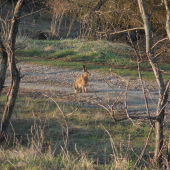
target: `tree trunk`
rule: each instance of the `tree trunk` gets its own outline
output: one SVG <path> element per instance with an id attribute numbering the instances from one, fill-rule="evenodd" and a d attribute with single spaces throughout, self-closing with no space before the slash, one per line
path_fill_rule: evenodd
<path id="1" fill-rule="evenodd" d="M 18 70 L 12 62 L 8 65 L 13 68 L 12 75 L 12 77 L 11 86 L 7 96 L 7 99 L 4 112 L 3 115 L 1 123 L 0 142 L 2 142 L 3 141 L 5 136 L 6 136 L 6 131 L 8 127 L 10 118 L 11 118 L 13 111 L 15 103 L 19 88 L 20 80 L 20 75 Z"/>
<path id="2" fill-rule="evenodd" d="M 164 107 L 167 102 L 168 90 L 168 88 L 166 88 L 168 85 L 166 87 L 163 81 L 162 75 L 158 67 L 158 64 L 155 57 L 154 56 L 154 52 L 152 48 L 153 44 L 151 33 L 151 29 L 150 20 L 148 13 L 147 13 L 145 5 L 144 0 L 138 0 L 138 3 L 140 11 L 144 24 L 146 40 L 146 53 L 148 57 L 149 62 L 152 67 L 159 89 L 159 99 L 157 107 L 157 112 L 156 110 L 157 118 L 155 124 L 155 130 L 156 136 L 155 143 L 154 162 L 156 164 L 158 163 L 160 166 L 162 163 L 162 155 L 161 151 L 163 144 L 163 129 L 164 113 L 165 107 Z M 168 82 L 167 84 L 169 84 Z"/>
<path id="3" fill-rule="evenodd" d="M 7 53 L 5 48 L 1 40 L 0 41 L 0 46 L 2 53 L 1 69 L 0 72 L 0 96 L 2 91 L 2 90 L 4 86 L 5 79 L 7 67 L 7 62 L 8 58 L 7 57 Z"/>
<path id="4" fill-rule="evenodd" d="M 58 30 L 57 34 L 59 35 L 61 24 L 62 22 L 62 18 L 63 20 L 65 10 L 63 9 L 64 10 L 60 12 L 58 16 Z"/>
<path id="5" fill-rule="evenodd" d="M 58 11 L 57 13 L 56 9 L 53 9 L 52 19 L 51 24 L 51 34 L 52 34 L 50 38 L 53 39 L 54 39 L 56 32 L 57 23 L 58 17 Z"/>
<path id="6" fill-rule="evenodd" d="M 170 41 L 170 2 L 167 2 L 167 0 L 164 0 L 165 7 L 166 11 L 166 31 L 169 39 Z"/>
<path id="7" fill-rule="evenodd" d="M 8 40 L 6 46 L 7 46 L 6 48 L 8 59 L 9 66 L 11 74 L 11 86 L 8 93 L 7 98 L 6 104 L 2 119 L 1 123 L 0 142 L 2 142 L 5 138 L 7 128 L 9 124 L 9 121 L 12 115 L 15 103 L 19 88 L 20 80 L 20 74 L 16 66 L 15 59 L 15 46 L 16 38 L 20 21 L 19 18 L 21 16 L 22 8 L 24 4 L 24 0 L 18 0 L 15 9 L 11 23 L 11 28 L 9 33 Z"/>
<path id="8" fill-rule="evenodd" d="M 166 11 L 166 30 L 169 41 L 170 41 L 170 2 L 167 2 L 167 0 L 164 0 L 165 7 Z M 167 147 L 167 152 L 168 162 L 168 166 L 170 166 L 170 136 L 169 139 Z"/>

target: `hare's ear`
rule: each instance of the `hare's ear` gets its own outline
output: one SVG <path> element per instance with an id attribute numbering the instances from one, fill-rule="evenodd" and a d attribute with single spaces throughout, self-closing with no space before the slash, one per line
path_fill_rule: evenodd
<path id="1" fill-rule="evenodd" d="M 87 69 L 85 65 L 83 65 L 83 68 L 84 72 L 87 72 Z"/>

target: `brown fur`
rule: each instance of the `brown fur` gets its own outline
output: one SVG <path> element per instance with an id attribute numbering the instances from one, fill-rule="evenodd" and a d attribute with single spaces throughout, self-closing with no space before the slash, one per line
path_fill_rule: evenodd
<path id="1" fill-rule="evenodd" d="M 87 70 L 86 66 L 83 65 L 84 75 L 81 76 L 77 78 L 73 85 L 73 87 L 75 91 L 75 93 L 79 93 L 82 88 L 82 92 L 84 93 L 87 93 L 87 89 L 86 86 L 88 82 L 88 78 L 90 75 L 90 74 Z"/>

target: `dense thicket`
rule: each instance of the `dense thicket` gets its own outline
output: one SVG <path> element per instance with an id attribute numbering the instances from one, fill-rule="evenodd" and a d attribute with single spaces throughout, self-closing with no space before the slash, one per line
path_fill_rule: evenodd
<path id="1" fill-rule="evenodd" d="M 81 23 L 81 33 L 87 36 L 95 37 L 102 32 L 102 35 L 115 32 L 129 28 L 139 27 L 143 26 L 137 2 L 137 0 L 85 0 L 87 1 L 81 0 L 52 0 L 48 1 L 46 0 L 41 2 L 42 4 L 46 6 L 52 15 L 57 18 L 62 15 L 68 16 L 73 19 L 73 18 Z M 161 1 L 161 0 L 145 0 L 147 10 L 151 18 L 150 20 L 154 33 L 165 34 L 165 8 Z"/>

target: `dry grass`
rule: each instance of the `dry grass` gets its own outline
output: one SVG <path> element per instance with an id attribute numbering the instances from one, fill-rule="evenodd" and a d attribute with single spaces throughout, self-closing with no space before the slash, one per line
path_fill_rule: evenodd
<path id="1" fill-rule="evenodd" d="M 114 123 L 107 115 L 106 111 L 102 109 L 86 109 L 79 106 L 71 106 L 56 102 L 55 98 L 50 99 L 39 95 L 37 99 L 28 92 L 26 97 L 24 97 L 20 93 L 18 99 L 8 132 L 9 135 L 6 142 L 1 146 L 0 150 L 1 154 L 0 158 L 2 169 L 71 169 L 75 170 L 82 169 L 128 169 L 133 166 L 134 160 L 136 159 L 130 151 L 132 147 L 135 147 L 135 153 L 140 154 L 140 146 L 145 139 L 141 133 L 136 133 L 136 131 L 130 122 L 126 121 L 121 123 Z M 147 134 L 147 125 L 146 128 L 142 127 L 138 127 L 138 131 L 141 130 L 143 134 Z M 131 133 L 133 139 L 126 140 Z M 135 145 L 132 143 L 135 139 Z"/>
<path id="2" fill-rule="evenodd" d="M 48 45 L 43 49 L 46 51 L 50 51 L 54 50 L 52 45 L 50 45 L 52 46 Z"/>

